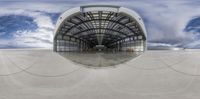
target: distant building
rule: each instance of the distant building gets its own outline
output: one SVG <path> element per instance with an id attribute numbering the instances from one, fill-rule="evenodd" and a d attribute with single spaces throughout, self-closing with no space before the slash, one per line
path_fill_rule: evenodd
<path id="1" fill-rule="evenodd" d="M 184 50 L 184 48 L 177 47 L 169 46 L 158 46 L 150 47 L 149 45 L 148 50 Z"/>

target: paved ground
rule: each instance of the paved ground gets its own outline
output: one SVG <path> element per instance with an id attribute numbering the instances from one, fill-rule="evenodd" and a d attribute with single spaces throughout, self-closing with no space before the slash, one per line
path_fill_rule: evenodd
<path id="1" fill-rule="evenodd" d="M 69 53 L 63 52 L 59 52 L 59 56 L 60 55 L 66 58 L 67 59 L 79 64 L 83 64 L 81 65 L 91 68 L 98 68 L 114 66 L 118 65 L 133 59 L 134 58 L 142 54 L 142 52 L 133 52 L 135 53 L 131 52 L 78 52 L 80 53 L 74 52 L 67 52 Z"/>
<path id="2" fill-rule="evenodd" d="M 200 99 L 200 50 L 172 51 L 148 51 L 141 55 L 137 57 L 128 58 L 120 64 L 121 62 L 114 63 L 118 65 L 115 66 L 111 66 L 99 68 L 89 68 L 78 63 L 73 61 L 78 57 L 73 55 L 72 54 L 73 58 L 64 57 L 63 55 L 55 53 L 49 50 L 0 50 L 0 99 Z M 111 62 L 104 62 L 106 61 L 112 61 L 114 59 L 120 60 L 113 54 L 108 57 L 110 58 L 105 59 L 106 55 L 101 62 L 107 64 Z M 82 58 L 86 60 L 87 58 L 86 53 L 78 58 L 79 61 Z M 91 55 L 90 60 L 94 56 L 95 59 L 96 55 Z M 102 56 L 102 53 L 99 55 Z M 119 54 L 116 56 L 120 56 Z"/>

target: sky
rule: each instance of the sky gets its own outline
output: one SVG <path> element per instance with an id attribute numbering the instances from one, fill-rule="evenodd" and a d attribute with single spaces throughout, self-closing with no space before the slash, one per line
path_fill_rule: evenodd
<path id="1" fill-rule="evenodd" d="M 52 48 L 53 44 L 54 29 L 57 20 L 60 14 L 69 9 L 75 7 L 82 5 L 99 4 L 106 4 L 117 5 L 121 6 L 126 7 L 135 11 L 143 18 L 147 32 L 147 41 L 149 47 L 166 46 L 178 47 L 189 48 L 200 48 L 200 0 L 37 0 L 4 0 L 6 1 L 1 0 L 0 3 L 0 48 L 10 48 L 33 47 L 39 47 Z"/>

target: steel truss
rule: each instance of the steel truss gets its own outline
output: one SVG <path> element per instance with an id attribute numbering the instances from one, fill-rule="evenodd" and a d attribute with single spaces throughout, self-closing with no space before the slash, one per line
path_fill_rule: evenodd
<path id="1" fill-rule="evenodd" d="M 108 48 L 118 50 L 123 50 L 123 48 L 125 48 L 135 46 L 143 46 L 146 39 L 146 38 L 140 26 L 136 20 L 123 13 L 110 12 L 106 11 L 94 11 L 92 12 L 80 13 L 73 15 L 66 19 L 64 21 L 63 25 L 59 28 L 59 32 L 55 37 L 54 45 L 56 45 L 56 51 L 78 51 L 87 50 L 96 46 L 97 45 L 104 45 Z M 139 49 L 144 50 L 144 47 Z"/>

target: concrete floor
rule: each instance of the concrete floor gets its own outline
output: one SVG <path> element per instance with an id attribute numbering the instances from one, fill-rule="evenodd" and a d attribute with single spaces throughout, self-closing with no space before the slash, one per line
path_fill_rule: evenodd
<path id="1" fill-rule="evenodd" d="M 200 50 L 171 51 L 148 51 L 141 55 L 137 57 L 127 58 L 125 56 L 125 61 L 117 63 L 117 65 L 104 68 L 88 68 L 85 66 L 73 61 L 78 56 L 76 55 L 72 58 L 65 57 L 64 56 L 53 52 L 49 50 L 0 50 L 0 99 L 200 99 Z M 109 61 L 115 59 L 120 60 L 115 56 L 121 56 L 112 54 L 109 59 L 101 60 L 102 61 Z M 85 54 L 79 57 L 87 61 L 87 55 Z M 109 64 L 113 65 L 113 61 L 111 62 L 106 62 L 103 64 Z M 90 56 L 90 60 L 94 56 Z"/>
<path id="2" fill-rule="evenodd" d="M 133 52 L 135 53 L 131 52 L 78 52 L 80 53 L 74 52 L 59 52 L 59 54 L 67 59 L 79 64 L 83 64 L 81 65 L 91 68 L 96 68 L 111 67 L 111 66 L 113 67 L 133 59 L 134 58 L 142 54 L 144 52 Z"/>

